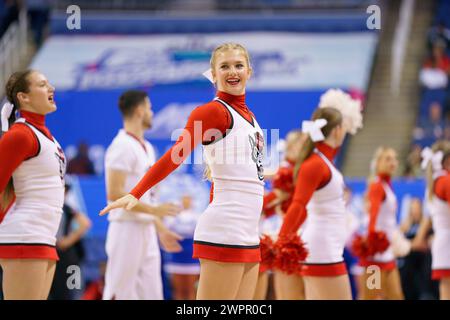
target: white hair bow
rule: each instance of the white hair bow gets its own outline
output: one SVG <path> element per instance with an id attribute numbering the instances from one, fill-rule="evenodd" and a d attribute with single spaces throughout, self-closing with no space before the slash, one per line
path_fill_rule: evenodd
<path id="1" fill-rule="evenodd" d="M 202 73 L 202 75 L 206 77 L 211 83 L 214 83 L 212 72 L 212 70 L 210 67 L 209 69 Z"/>
<path id="2" fill-rule="evenodd" d="M 311 138 L 313 142 L 323 141 L 325 138 L 321 130 L 327 123 L 327 119 L 316 119 L 318 120 L 311 121 L 307 121 L 307 120 L 302 122 L 302 131 L 310 135 Z"/>
<path id="3" fill-rule="evenodd" d="M 428 147 L 424 148 L 421 153 L 422 158 L 421 167 L 425 170 L 429 162 L 431 161 L 433 171 L 443 170 L 442 169 L 442 163 L 443 157 L 444 155 L 442 151 L 434 152 Z"/>
<path id="4" fill-rule="evenodd" d="M 1 110 L 1 123 L 2 131 L 4 132 L 8 131 L 9 127 L 9 117 L 11 116 L 14 106 L 14 105 L 8 102 L 6 102 L 3 106 Z"/>

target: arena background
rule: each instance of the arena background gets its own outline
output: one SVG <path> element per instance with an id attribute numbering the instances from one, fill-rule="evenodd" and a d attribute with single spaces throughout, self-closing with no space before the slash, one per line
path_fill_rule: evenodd
<path id="1" fill-rule="evenodd" d="M 301 121 L 309 118 L 323 92 L 329 88 L 341 88 L 362 101 L 365 109 L 365 127 L 359 136 L 347 139 L 337 163 L 344 170 L 347 185 L 353 192 L 353 209 L 363 216 L 363 198 L 372 154 L 378 145 L 392 145 L 399 153 L 401 167 L 394 181 L 394 188 L 399 198 L 398 222 L 408 214 L 411 198 L 423 198 L 425 184 L 416 157 L 421 148 L 448 134 L 446 121 L 440 137 L 417 134 L 422 115 L 427 117 L 429 105 L 438 100 L 442 105 L 442 121 L 444 121 L 447 86 L 427 88 L 418 78 L 421 66 L 427 54 L 428 35 L 432 27 L 443 21 L 449 27 L 449 1 L 302 0 L 221 1 L 217 0 L 161 1 L 30 1 L 18 2 L 18 15 L 3 32 L 0 49 L 1 99 L 5 80 L 12 71 L 30 66 L 44 73 L 55 87 L 58 111 L 47 117 L 47 125 L 63 147 L 69 160 L 75 156 L 79 142 L 87 143 L 95 175 L 72 175 L 67 178 L 72 187 L 68 202 L 92 218 L 93 226 L 84 240 L 87 256 L 83 269 L 86 282 L 98 278 L 98 262 L 106 259 L 103 246 L 108 221 L 97 213 L 106 204 L 103 165 L 104 152 L 122 124 L 116 101 L 125 89 L 137 88 L 146 90 L 150 95 L 154 112 L 154 127 L 145 134 L 161 155 L 171 146 L 191 110 L 214 97 L 214 88 L 202 74 L 209 66 L 210 51 L 218 44 L 231 41 L 243 44 L 250 52 L 254 74 L 248 86 L 247 101 L 262 127 L 267 130 L 266 167 L 273 171 L 282 157 L 283 139 L 289 130 L 300 127 Z M 209 184 L 202 179 L 203 166 L 198 164 L 200 152 L 196 152 L 190 163 L 182 166 L 157 188 L 163 201 L 179 201 L 182 195 L 189 194 L 195 198 L 196 211 L 202 212 L 209 200 Z M 30 19 L 30 12 L 35 9 L 51 13 L 40 40 L 39 31 L 42 26 Z M 80 29 L 68 28 L 68 20 L 74 12 L 67 8 L 75 4 L 81 12 Z M 0 18 L 5 25 L 9 1 L 3 1 Z"/>

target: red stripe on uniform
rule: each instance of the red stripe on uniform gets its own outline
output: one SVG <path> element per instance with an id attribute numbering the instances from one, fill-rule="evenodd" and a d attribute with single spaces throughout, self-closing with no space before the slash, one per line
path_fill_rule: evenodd
<path id="1" fill-rule="evenodd" d="M 390 271 L 396 268 L 397 266 L 395 261 L 394 260 L 389 262 L 378 262 L 367 260 L 362 259 L 359 261 L 359 265 L 364 267 L 368 267 L 373 265 L 378 266 L 381 270 L 386 271 Z"/>
<path id="2" fill-rule="evenodd" d="M 450 269 L 435 269 L 437 270 L 432 270 L 432 279 L 435 280 L 441 280 L 439 279 L 450 277 Z"/>
<path id="3" fill-rule="evenodd" d="M 346 266 L 344 262 L 340 262 L 333 264 L 305 264 L 302 266 L 301 273 L 302 276 L 316 276 L 321 277 L 336 276 L 348 274 Z"/>
<path id="4" fill-rule="evenodd" d="M 194 243 L 193 248 L 193 258 L 200 258 L 212 260 L 222 262 L 261 262 L 260 248 L 251 248 L 247 249 L 239 248 L 231 248 L 219 246 L 209 245 Z"/>
<path id="5" fill-rule="evenodd" d="M 54 247 L 43 245 L 25 245 L 27 244 L 19 245 L 0 245 L 0 259 L 40 259 L 59 260 L 57 253 L 56 248 Z"/>

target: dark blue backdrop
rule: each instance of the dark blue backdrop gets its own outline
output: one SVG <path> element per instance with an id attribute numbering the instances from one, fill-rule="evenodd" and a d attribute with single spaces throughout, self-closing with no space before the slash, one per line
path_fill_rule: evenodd
<path id="1" fill-rule="evenodd" d="M 122 124 L 117 102 L 119 97 L 123 90 L 90 90 L 88 91 L 69 91 L 57 92 L 55 98 L 59 109 L 55 113 L 48 116 L 47 123 L 52 132 L 64 148 L 70 145 L 76 145 L 80 140 L 84 140 L 90 144 L 98 144 L 108 146 Z M 280 137 L 284 137 L 289 130 L 300 127 L 302 120 L 309 119 L 319 100 L 320 95 L 326 90 L 292 92 L 286 91 L 276 92 L 272 91 L 256 92 L 247 92 L 247 103 L 256 117 L 261 127 L 265 129 L 280 129 Z M 209 86 L 199 86 L 195 87 L 183 86 L 155 87 L 148 90 L 156 117 L 161 109 L 171 103 L 206 103 L 214 97 L 214 90 Z M 156 144 L 159 148 L 170 143 L 170 136 L 166 139 L 156 139 L 151 142 Z"/>

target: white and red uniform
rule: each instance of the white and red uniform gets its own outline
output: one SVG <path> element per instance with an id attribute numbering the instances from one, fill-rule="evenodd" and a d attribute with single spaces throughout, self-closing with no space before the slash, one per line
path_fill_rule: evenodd
<path id="1" fill-rule="evenodd" d="M 157 235 L 152 216 L 148 214 L 128 211 L 121 208 L 112 210 L 108 216 L 109 224 L 106 242 L 106 251 L 108 258 L 105 277 L 105 287 L 103 296 L 104 300 L 116 299 L 121 300 L 135 299 L 150 300 L 163 300 L 163 293 L 161 275 L 161 261 Z M 126 179 L 124 189 L 128 193 L 155 161 L 154 149 L 149 142 L 141 140 L 121 129 L 107 150 L 105 157 L 105 169 L 126 172 Z M 141 198 L 142 202 L 152 205 L 156 205 L 155 196 L 148 191 Z"/>
<path id="2" fill-rule="evenodd" d="M 346 238 L 346 211 L 343 197 L 344 185 L 343 176 L 325 156 L 318 151 L 316 151 L 329 167 L 331 171 L 331 179 L 327 185 L 322 188 L 315 191 L 307 206 L 308 216 L 304 232 L 302 234 L 302 239 L 307 245 L 309 252 L 303 267 L 302 274 L 307 275 L 316 275 L 314 272 L 314 265 L 342 263 L 343 259 L 343 254 Z"/>
<path id="3" fill-rule="evenodd" d="M 263 202 L 264 189 L 262 161 L 262 154 L 264 143 L 262 131 L 255 119 L 250 122 L 245 119 L 223 100 L 218 99 L 229 111 L 233 119 L 233 125 L 228 131 L 225 137 L 212 143 L 204 145 L 205 160 L 210 169 L 214 187 L 214 194 L 213 199 L 203 214 L 199 218 L 194 235 L 194 257 L 229 262 L 259 262 L 259 223 Z"/>
<path id="4" fill-rule="evenodd" d="M 64 200 L 64 178 L 66 163 L 63 151 L 58 143 L 45 127 L 45 120 L 44 116 L 26 112 L 21 112 L 22 116 L 0 140 L 0 157 L 7 157 L 6 162 L 1 164 L 0 175 L 2 179 L 0 191 L 4 190 L 6 183 L 12 175 L 15 197 L 15 202 L 0 219 L 0 259 L 44 259 L 59 260 L 55 249 L 56 237 L 60 222 Z M 10 150 L 11 142 L 13 149 Z"/>
<path id="5" fill-rule="evenodd" d="M 397 210 L 397 199 L 392 189 L 390 176 L 386 175 L 379 175 L 376 180 L 369 185 L 368 198 L 370 204 L 369 211 L 369 221 L 368 232 L 380 231 L 385 233 L 391 245 L 390 245 L 386 251 L 376 254 L 372 257 L 365 259 L 361 259 L 359 263 L 365 267 L 372 265 L 376 265 L 383 270 L 391 270 L 396 268 L 396 261 L 392 246 L 393 236 L 397 229 L 397 222 L 396 218 Z"/>
<path id="6" fill-rule="evenodd" d="M 450 250 L 449 246 L 450 242 L 450 174 L 447 170 L 437 174 L 434 185 L 434 194 L 430 204 L 429 205 L 429 210 L 432 221 L 434 233 L 434 236 L 432 244 L 432 278 L 437 280 L 450 277 Z"/>
<path id="7" fill-rule="evenodd" d="M 195 231 L 193 257 L 226 262 L 260 262 L 260 256 L 258 227 L 263 201 L 263 179 L 262 152 L 264 144 L 262 132 L 253 115 L 245 104 L 245 95 L 235 96 L 219 91 L 216 99 L 193 110 L 185 128 L 189 135 L 181 135 L 175 145 L 161 157 L 134 189 L 130 193 L 137 198 L 141 197 L 143 193 L 163 179 L 180 165 L 195 147 L 201 143 L 205 146 L 206 160 L 209 164 L 212 172 L 214 189 L 212 201 L 206 210 L 200 217 Z M 202 135 L 195 134 L 194 129 L 196 121 L 201 122 Z M 173 158 L 180 158 L 176 163 Z"/>
<path id="8" fill-rule="evenodd" d="M 302 224 L 306 221 L 301 237 L 308 251 L 308 255 L 300 273 L 304 276 L 335 276 L 347 274 L 346 268 L 343 257 L 347 231 L 346 220 L 346 210 L 344 200 L 344 181 L 342 175 L 331 162 L 338 150 L 334 149 L 322 142 L 318 142 L 312 155 L 303 162 L 298 173 L 296 187 L 292 203 L 286 215 L 279 236 L 286 236 L 291 233 L 295 233 Z"/>

